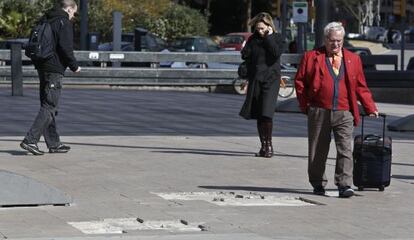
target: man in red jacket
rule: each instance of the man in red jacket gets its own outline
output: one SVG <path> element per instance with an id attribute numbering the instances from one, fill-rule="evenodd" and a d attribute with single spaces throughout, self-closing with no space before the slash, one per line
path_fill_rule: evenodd
<path id="1" fill-rule="evenodd" d="M 324 195 L 327 182 L 325 169 L 331 138 L 331 132 L 333 132 L 337 151 L 335 174 L 334 180 L 339 192 L 339 197 L 353 197 L 352 180 L 353 167 L 352 150 L 352 139 L 353 127 L 357 125 L 360 117 L 356 100 L 360 101 L 365 110 L 369 115 L 378 117 L 378 112 L 366 83 L 361 61 L 359 56 L 343 48 L 345 30 L 340 22 L 331 22 L 324 29 L 324 47 L 306 52 L 303 57 L 295 79 L 295 86 L 301 111 L 308 115 L 308 150 L 309 154 L 308 170 L 309 180 L 314 189 L 313 192 L 318 195 Z"/>

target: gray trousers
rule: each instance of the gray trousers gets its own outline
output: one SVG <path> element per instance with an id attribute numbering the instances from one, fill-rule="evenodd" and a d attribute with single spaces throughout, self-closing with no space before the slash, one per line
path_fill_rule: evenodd
<path id="1" fill-rule="evenodd" d="M 60 138 L 57 132 L 56 123 L 55 119 L 57 114 L 59 100 L 62 86 L 61 83 L 63 76 L 62 74 L 49 72 L 44 72 L 38 71 L 39 76 L 40 80 L 39 88 L 40 102 L 40 109 L 30 129 L 27 133 L 25 139 L 29 143 L 38 143 L 40 139 L 41 135 L 43 135 L 48 148 L 53 148 L 59 146 L 60 142 Z"/>
<path id="2" fill-rule="evenodd" d="M 352 113 L 348 111 L 333 111 L 316 107 L 310 107 L 308 111 L 308 152 L 309 156 L 308 161 L 308 169 L 309 181 L 313 187 L 320 186 L 326 186 L 327 180 L 325 173 L 325 168 L 331 140 L 331 133 L 333 132 L 337 152 L 335 174 L 334 181 L 335 185 L 339 187 L 352 186 L 353 161 L 352 156 L 352 146 L 353 118 Z"/>

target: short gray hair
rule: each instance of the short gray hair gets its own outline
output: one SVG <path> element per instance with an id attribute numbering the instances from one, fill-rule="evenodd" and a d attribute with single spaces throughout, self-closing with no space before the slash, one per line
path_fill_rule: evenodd
<path id="1" fill-rule="evenodd" d="M 344 27 L 343 27 L 341 22 L 331 22 L 327 24 L 324 29 L 324 34 L 325 38 L 329 36 L 330 32 L 335 31 L 340 31 L 345 37 L 345 31 Z"/>

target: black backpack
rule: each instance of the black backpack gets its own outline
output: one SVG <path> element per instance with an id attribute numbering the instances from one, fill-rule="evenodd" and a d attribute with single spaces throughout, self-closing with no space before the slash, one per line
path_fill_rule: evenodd
<path id="1" fill-rule="evenodd" d="M 34 62 L 43 62 L 53 56 L 55 49 L 55 43 L 51 26 L 50 23 L 45 19 L 43 19 L 38 22 L 36 26 L 34 26 L 31 32 L 29 40 L 25 47 L 25 55 L 30 58 Z"/>

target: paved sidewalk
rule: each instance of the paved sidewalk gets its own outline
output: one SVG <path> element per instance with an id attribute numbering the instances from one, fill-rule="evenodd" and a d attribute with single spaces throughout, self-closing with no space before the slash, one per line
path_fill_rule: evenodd
<path id="1" fill-rule="evenodd" d="M 335 151 L 332 145 L 327 168 L 329 197 L 314 196 L 307 181 L 307 157 L 306 120 L 302 114 L 275 113 L 274 141 L 276 156 L 271 159 L 256 158 L 252 155 L 259 149 L 254 122 L 241 119 L 237 114 L 243 101 L 243 96 L 223 94 L 110 90 L 64 89 L 61 108 L 57 120 L 62 140 L 73 147 L 68 154 L 46 154 L 42 156 L 27 155 L 18 146 L 38 110 L 37 90 L 25 89 L 25 97 L 10 97 L 9 89 L 0 89 L 1 112 L 0 125 L 0 169 L 29 177 L 57 188 L 69 195 L 74 201 L 68 206 L 51 206 L 0 208 L 0 239 L 58 239 L 62 240 L 99 239 L 185 240 L 190 239 L 222 240 L 227 239 L 255 240 L 276 239 L 412 239 L 414 235 L 414 209 L 412 202 L 414 195 L 414 133 L 387 132 L 393 139 L 392 184 L 382 193 L 374 189 L 362 192 L 350 199 L 338 199 L 333 180 Z M 303 205 L 281 206 L 246 206 L 224 205 L 230 201 L 224 197 L 232 194 L 243 204 L 251 202 L 256 195 L 262 199 L 299 200 Z M 387 121 L 392 121 L 413 112 L 413 105 L 379 104 L 380 110 L 390 115 Z M 221 197 L 209 201 L 203 200 L 165 199 L 161 193 L 168 194 L 216 193 Z M 170 228 L 167 223 L 159 230 L 140 229 L 140 225 L 159 220 L 181 222 L 182 229 Z M 380 131 L 381 121 L 370 121 L 367 131 Z M 81 223 L 95 229 L 99 234 L 88 233 L 80 227 Z M 142 219 L 143 224 L 127 222 L 131 220 Z M 39 147 L 45 148 L 43 141 Z"/>

